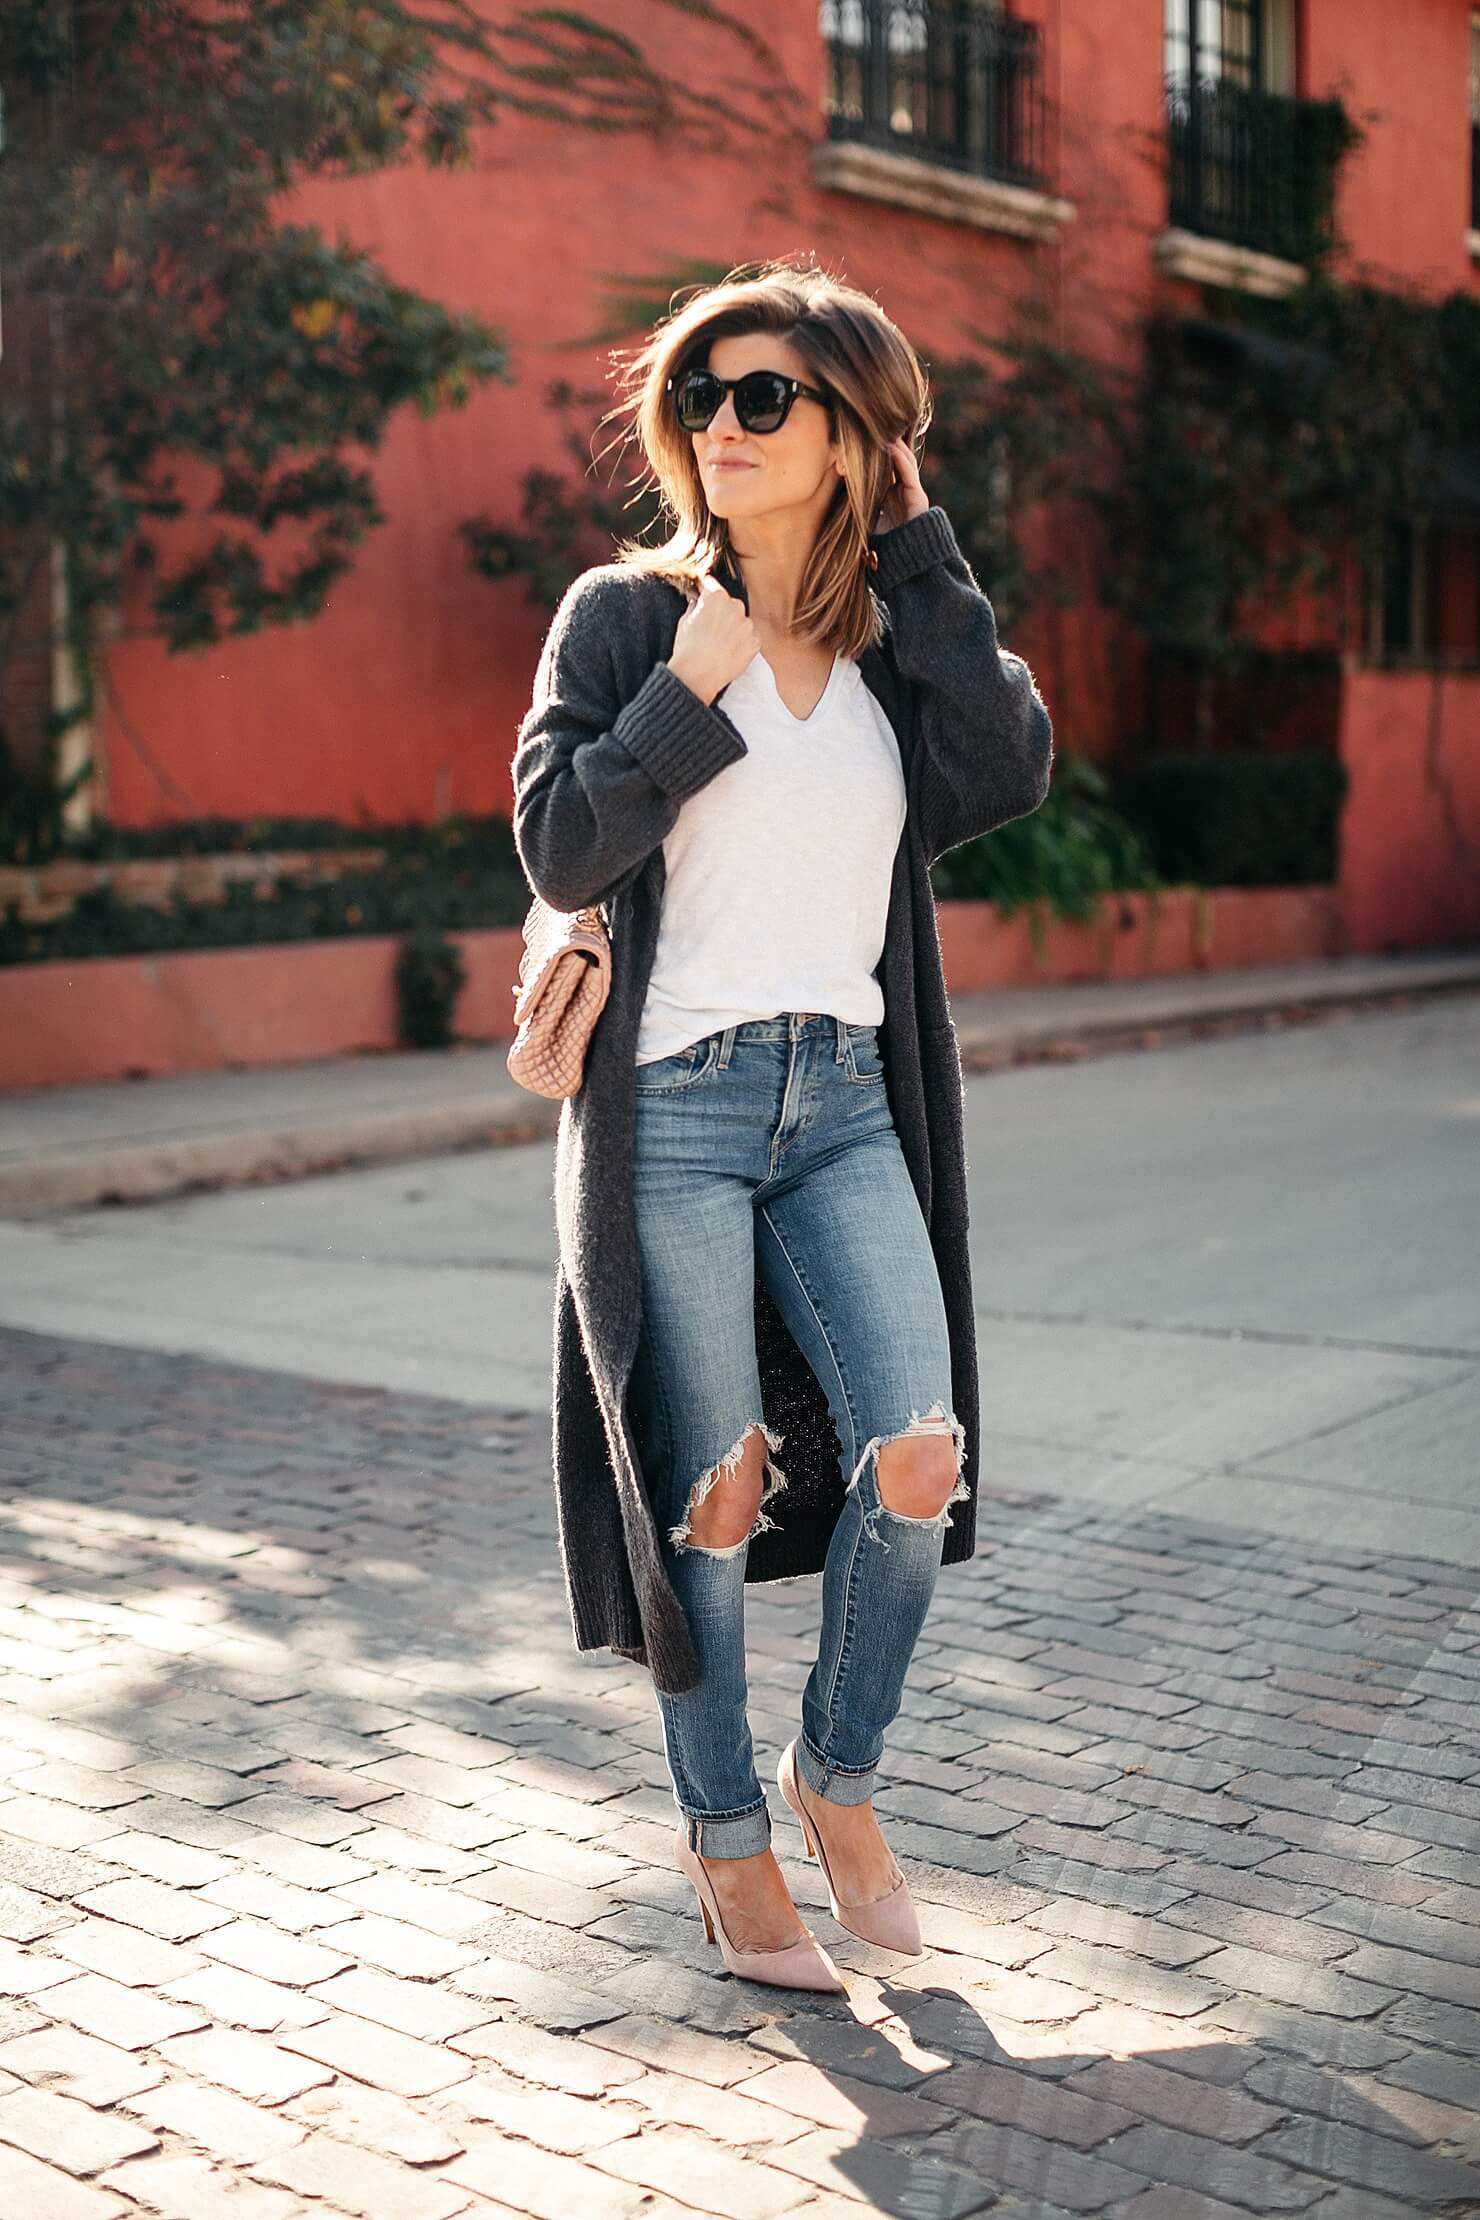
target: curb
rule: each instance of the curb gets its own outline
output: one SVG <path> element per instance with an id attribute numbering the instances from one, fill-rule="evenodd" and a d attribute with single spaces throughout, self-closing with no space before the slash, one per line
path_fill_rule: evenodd
<path id="1" fill-rule="evenodd" d="M 529 1143 L 555 1136 L 561 1108 L 496 1077 L 482 1100 L 286 1122 L 228 1134 L 186 1137 L 65 1155 L 33 1165 L 0 1167 L 0 1217 L 26 1221 L 97 1205 L 139 1203 L 248 1185 L 285 1182 L 378 1164 Z M 963 1070 L 978 1073 L 1038 1062 L 1069 1061 L 1399 1008 L 1480 990 L 1480 956 L 1464 954 L 1434 966 L 1430 977 L 1381 979 L 1305 979 L 1282 992 L 1261 979 L 1241 993 L 1236 974 L 1219 974 L 1214 998 L 1201 978 L 1196 992 L 1169 980 L 1144 1014 L 1042 1011 L 1017 1022 L 957 1014 L 957 1034 Z"/>
<path id="2" fill-rule="evenodd" d="M 561 1105 L 552 1100 L 546 1113 L 538 1099 L 522 1091 L 504 1112 L 498 1104 L 427 1107 L 121 1148 L 38 1165 L 0 1169 L 0 1216 L 26 1220 L 93 1205 L 145 1202 L 232 1187 L 283 1182 L 376 1164 L 535 1141 L 555 1133 Z"/>
<path id="3" fill-rule="evenodd" d="M 1133 1018 L 1107 1012 L 1101 1019 L 1088 1012 L 1072 1023 L 1054 1022 L 1051 1013 L 1015 1026 L 957 1024 L 963 1069 L 981 1072 L 1040 1061 L 1075 1061 L 1097 1055 L 1168 1046 L 1356 1015 L 1386 1012 L 1438 999 L 1480 993 L 1480 960 L 1456 962 L 1446 975 L 1354 985 L 1340 979 L 1272 992 L 1262 984 L 1245 994 L 1225 993 L 1214 1005 L 1194 997 L 1169 995 L 1155 1012 Z"/>

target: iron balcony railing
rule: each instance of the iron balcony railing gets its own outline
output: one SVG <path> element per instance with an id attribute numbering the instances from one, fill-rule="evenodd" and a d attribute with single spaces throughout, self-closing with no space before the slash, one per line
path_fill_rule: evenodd
<path id="1" fill-rule="evenodd" d="M 1346 143 L 1345 115 L 1336 101 L 1311 102 L 1219 80 L 1177 78 L 1167 84 L 1171 222 L 1176 226 L 1295 262 L 1305 262 L 1319 255 L 1329 242 L 1336 168 Z"/>
<path id="2" fill-rule="evenodd" d="M 1025 186 L 1039 186 L 1044 178 L 1044 109 L 1041 36 L 1037 25 L 1005 16 L 987 0 L 823 0 L 821 19 L 828 55 L 826 104 L 830 137 L 913 154 L 928 161 Z"/>

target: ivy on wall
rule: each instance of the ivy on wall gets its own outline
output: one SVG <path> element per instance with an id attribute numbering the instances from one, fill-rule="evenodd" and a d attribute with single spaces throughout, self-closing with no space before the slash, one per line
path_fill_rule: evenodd
<path id="1" fill-rule="evenodd" d="M 372 252 L 282 219 L 281 196 L 306 181 L 338 181 L 416 163 L 436 172 L 470 168 L 498 123 L 515 115 L 562 132 L 661 139 L 681 162 L 771 143 L 787 93 L 776 50 L 743 19 L 721 10 L 714 36 L 744 64 L 719 84 L 666 65 L 665 32 L 694 15 L 692 0 L 651 0 L 642 38 L 622 36 L 583 7 L 485 6 L 459 0 L 429 10 L 385 0 L 113 0 L 103 9 L 68 0 L 6 0 L 0 11 L 0 236 L 4 243 L 6 391 L 0 410 L 0 743 L 0 824 L 31 825 L 33 845 L 62 840 L 45 792 L 52 763 L 19 763 L 12 675 L 19 628 L 59 544 L 67 553 L 69 643 L 80 665 L 77 703 L 50 719 L 51 742 L 89 715 L 103 613 L 120 609 L 173 653 L 319 615 L 368 534 L 386 521 L 370 464 L 393 416 L 409 404 L 425 415 L 464 404 L 480 384 L 510 377 L 505 340 L 482 319 L 394 280 Z M 178 810 L 189 813 L 188 767 L 171 780 L 113 700 L 114 727 Z"/>
<path id="2" fill-rule="evenodd" d="M 1318 276 L 1288 301 L 1239 303 L 1239 322 L 1162 320 L 1150 326 L 1143 375 L 1125 413 L 1120 480 L 1095 489 L 1106 522 L 1135 559 L 1111 578 L 1112 591 L 1146 640 L 1198 656 L 1213 668 L 1237 664 L 1258 648 L 1268 618 L 1288 593 L 1303 588 L 1330 595 L 1338 644 L 1350 645 L 1350 602 L 1336 593 L 1352 568 L 1376 563 L 1390 521 L 1429 514 L 1443 506 L 1445 478 L 1458 454 L 1480 443 L 1480 300 L 1464 294 L 1433 303 L 1368 284 L 1338 286 Z"/>

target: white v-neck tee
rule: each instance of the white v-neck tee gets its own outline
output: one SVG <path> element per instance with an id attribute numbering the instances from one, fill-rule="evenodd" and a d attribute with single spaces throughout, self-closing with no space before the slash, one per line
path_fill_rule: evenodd
<path id="1" fill-rule="evenodd" d="M 727 1026 L 798 1010 L 833 1014 L 851 1024 L 878 1024 L 885 1011 L 876 969 L 882 955 L 893 865 L 907 810 L 899 741 L 854 658 L 838 656 L 811 715 L 800 720 L 784 705 L 770 664 L 760 652 L 718 698 L 749 750 L 687 799 L 663 845 L 666 879 L 657 946 L 638 1035 L 636 1063 L 652 1062 Z"/>

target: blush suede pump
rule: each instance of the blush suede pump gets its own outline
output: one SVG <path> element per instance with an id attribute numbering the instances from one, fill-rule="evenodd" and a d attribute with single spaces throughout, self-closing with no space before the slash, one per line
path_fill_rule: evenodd
<path id="1" fill-rule="evenodd" d="M 809 1929 L 793 1943 L 772 1951 L 748 1951 L 735 1946 L 728 1938 L 713 1886 L 701 1859 L 688 1844 L 685 1822 L 678 1821 L 675 1844 L 677 1865 L 689 1878 L 697 1894 L 707 1940 L 718 1943 L 727 1968 L 733 1975 L 785 1987 L 848 1994 L 846 1983 L 831 1958 Z"/>
<path id="2" fill-rule="evenodd" d="M 907 1881 L 902 1878 L 895 1888 L 883 1896 L 864 1903 L 843 1903 L 837 1894 L 820 1831 L 802 1803 L 795 1762 L 795 1738 L 782 1753 L 776 1776 L 782 1795 L 800 1820 L 808 1856 L 818 1860 L 828 1888 L 832 1915 L 848 1932 L 874 1945 L 912 1955 L 921 1953 L 922 1945 L 917 1916 Z"/>

